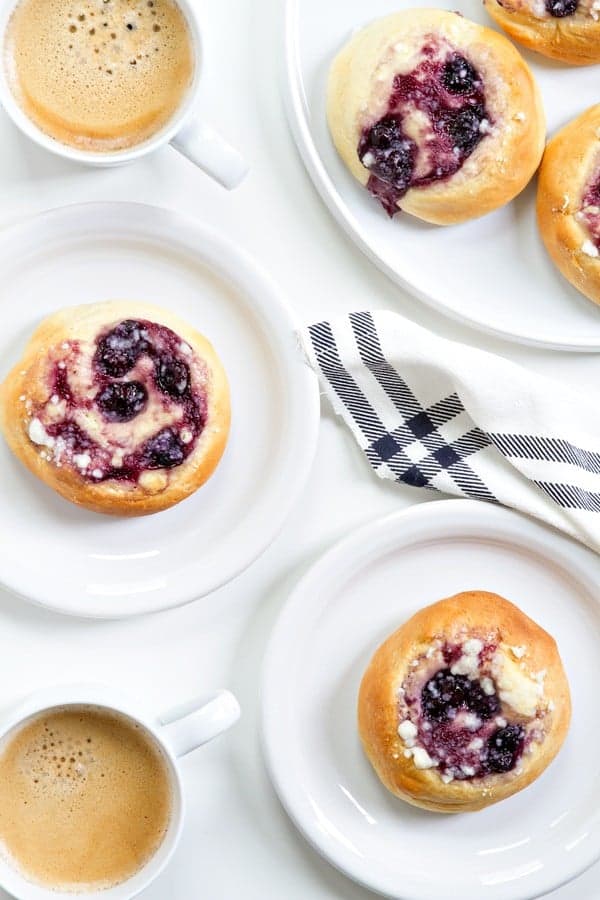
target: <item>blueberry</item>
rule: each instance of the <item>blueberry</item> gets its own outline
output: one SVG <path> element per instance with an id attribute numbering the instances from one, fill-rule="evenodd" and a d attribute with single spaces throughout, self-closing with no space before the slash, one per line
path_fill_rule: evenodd
<path id="1" fill-rule="evenodd" d="M 143 467 L 148 469 L 169 468 L 180 465 L 185 458 L 184 447 L 181 441 L 172 428 L 165 428 L 147 441 L 141 452 L 141 462 Z"/>
<path id="2" fill-rule="evenodd" d="M 378 121 L 368 132 L 368 141 L 371 149 L 378 150 L 386 150 L 392 148 L 402 141 L 403 135 L 401 127 L 398 121 L 392 116 L 387 116 Z"/>
<path id="3" fill-rule="evenodd" d="M 521 752 L 523 747 L 524 731 L 522 726 L 512 724 L 494 732 L 488 740 L 488 747 L 487 766 L 493 772 L 507 772 L 513 769 Z"/>
<path id="4" fill-rule="evenodd" d="M 372 175 L 402 191 L 406 191 L 410 185 L 413 172 L 416 150 L 414 142 L 405 136 L 398 121 L 392 116 L 386 116 L 365 132 L 360 142 L 358 151 L 361 161 Z"/>
<path id="5" fill-rule="evenodd" d="M 143 410 L 147 402 L 147 392 L 143 385 L 135 380 L 128 382 L 115 382 L 107 385 L 96 395 L 96 404 L 100 409 L 105 419 L 111 422 L 126 422 L 131 420 Z"/>
<path id="6" fill-rule="evenodd" d="M 383 157 L 378 160 L 371 170 L 376 174 L 379 179 L 388 183 L 399 189 L 407 188 L 410 184 L 412 176 L 413 164 L 413 154 L 411 145 L 407 142 L 401 148 L 391 150 Z"/>
<path id="7" fill-rule="evenodd" d="M 171 397 L 177 399 L 183 396 L 187 391 L 190 381 L 190 371 L 187 364 L 173 356 L 162 355 L 158 360 L 156 364 L 156 382 L 159 389 Z"/>
<path id="8" fill-rule="evenodd" d="M 124 320 L 99 340 L 94 360 L 97 368 L 102 374 L 116 378 L 121 377 L 131 370 L 139 358 L 148 348 L 148 343 L 143 333 L 143 327 L 140 322 L 133 320 Z"/>
<path id="9" fill-rule="evenodd" d="M 479 81 L 478 74 L 470 62 L 464 57 L 459 54 L 454 54 L 445 64 L 442 72 L 441 79 L 444 86 L 450 93 L 459 94 L 466 94 L 473 90 L 475 83 Z"/>
<path id="10" fill-rule="evenodd" d="M 475 148 L 482 138 L 482 133 L 480 129 L 481 123 L 486 117 L 485 108 L 478 103 L 464 107 L 446 116 L 444 121 L 445 129 L 453 141 L 453 146 L 458 149 L 463 156 L 468 156 Z"/>
<path id="11" fill-rule="evenodd" d="M 470 680 L 466 675 L 453 675 L 450 669 L 444 669 L 439 671 L 430 679 L 422 690 L 421 701 L 423 712 L 428 718 L 437 722 L 446 722 L 452 719 L 458 710 L 467 710 L 475 714 L 482 720 L 489 719 L 499 711 L 499 702 L 496 694 L 486 695 L 477 680 Z"/>
<path id="12" fill-rule="evenodd" d="M 547 11 L 552 17 L 561 18 L 569 16 L 574 14 L 578 7 L 578 0 L 545 0 L 545 6 Z"/>

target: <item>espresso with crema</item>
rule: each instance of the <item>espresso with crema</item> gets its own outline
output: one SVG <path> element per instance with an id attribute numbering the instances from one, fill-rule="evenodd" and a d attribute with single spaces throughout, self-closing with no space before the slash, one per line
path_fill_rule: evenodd
<path id="1" fill-rule="evenodd" d="M 60 142 L 78 149 L 93 152 L 112 152 L 127 149 L 144 142 L 162 129 L 180 108 L 192 83 L 194 71 L 194 53 L 190 31 L 182 11 L 173 0 L 21 0 L 13 11 L 5 33 L 4 62 L 7 80 L 18 105 L 41 131 Z"/>
<path id="2" fill-rule="evenodd" d="M 161 749 L 143 728 L 124 716 L 96 707 L 59 707 L 36 717 L 9 736 L 0 747 L 0 850 L 8 861 L 29 880 L 46 888 L 83 893 L 112 887 L 125 881 L 142 868 L 158 850 L 167 832 L 171 817 L 172 793 L 169 771 Z"/>

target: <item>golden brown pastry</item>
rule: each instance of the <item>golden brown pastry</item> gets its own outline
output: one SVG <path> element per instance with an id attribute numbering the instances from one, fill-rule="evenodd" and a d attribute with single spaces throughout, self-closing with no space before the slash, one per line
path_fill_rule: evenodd
<path id="1" fill-rule="evenodd" d="M 394 794 L 416 806 L 447 813 L 475 811 L 506 798 L 531 784 L 556 756 L 564 740 L 570 721 L 570 694 L 565 674 L 554 639 L 510 602 L 495 594 L 479 591 L 461 593 L 420 610 L 378 648 L 363 678 L 359 693 L 358 716 L 360 735 L 367 755 L 383 784 Z"/>
<path id="2" fill-rule="evenodd" d="M 229 391 L 225 373 L 211 345 L 201 334 L 171 313 L 143 303 L 105 302 L 64 309 L 44 320 L 31 337 L 22 358 L 0 387 L 0 424 L 11 450 L 33 473 L 69 501 L 98 512 L 123 515 L 141 515 L 161 511 L 188 497 L 210 477 L 225 449 L 230 421 Z"/>
<path id="3" fill-rule="evenodd" d="M 596 0 L 484 0 L 484 6 L 490 15 L 512 38 L 526 47 L 550 58 L 574 65 L 586 65 L 600 62 L 600 3 Z"/>
<path id="4" fill-rule="evenodd" d="M 538 222 L 542 238 L 552 259 L 565 278 L 591 300 L 600 303 L 600 105 L 595 105 L 563 128 L 548 144 L 540 171 L 537 199 Z"/>
<path id="5" fill-rule="evenodd" d="M 383 206 L 391 217 L 400 209 L 434 224 L 449 225 L 484 215 L 513 199 L 528 183 L 539 165 L 545 141 L 545 121 L 540 94 L 530 69 L 508 39 L 453 12 L 429 9 L 412 9 L 378 19 L 356 34 L 337 56 L 331 68 L 328 95 L 328 122 L 335 146 L 350 172 Z"/>

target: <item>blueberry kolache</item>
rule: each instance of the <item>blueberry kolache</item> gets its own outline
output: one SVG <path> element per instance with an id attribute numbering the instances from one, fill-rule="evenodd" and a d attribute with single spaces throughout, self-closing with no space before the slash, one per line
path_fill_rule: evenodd
<path id="1" fill-rule="evenodd" d="M 568 124 L 549 141 L 540 170 L 537 198 L 537 213 L 539 229 L 549 255 L 561 273 L 577 290 L 596 303 L 600 303 L 600 104 L 592 107 Z"/>
<path id="2" fill-rule="evenodd" d="M 509 36 L 522 45 L 547 57 L 572 65 L 588 65 L 600 62 L 600 0 L 483 0 L 486 11 Z"/>
<path id="3" fill-rule="evenodd" d="M 545 120 L 540 94 L 532 73 L 514 46 L 499 33 L 474 23 L 451 11 L 420 9 L 401 12 L 376 20 L 355 35 L 336 57 L 330 70 L 327 111 L 330 131 L 337 151 L 349 170 L 391 216 L 402 210 L 432 224 L 452 225 L 487 214 L 513 199 L 529 182 L 541 161 L 545 137 Z"/>
<path id="4" fill-rule="evenodd" d="M 10 448 L 29 470 L 66 499 L 96 512 L 129 516 L 149 514 L 163 510 L 188 497 L 210 477 L 222 456 L 229 432 L 230 414 L 229 388 L 225 372 L 212 346 L 198 331 L 168 311 L 148 304 L 110 301 L 63 309 L 44 320 L 33 334 L 21 359 L 0 387 L 0 425 Z"/>
<path id="5" fill-rule="evenodd" d="M 496 594 L 471 590 L 440 601 L 419 611 L 379 647 L 365 672 L 359 692 L 358 711 L 359 732 L 367 756 L 381 781 L 393 794 L 414 805 L 434 811 L 448 813 L 476 811 L 504 799 L 527 787 L 546 769 L 561 748 L 569 726 L 571 707 L 568 683 L 554 639 L 514 605 Z"/>

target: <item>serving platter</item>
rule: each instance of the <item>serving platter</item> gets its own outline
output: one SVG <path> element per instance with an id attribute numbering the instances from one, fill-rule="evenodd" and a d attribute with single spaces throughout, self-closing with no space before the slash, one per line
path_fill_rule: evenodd
<path id="1" fill-rule="evenodd" d="M 600 764 L 593 749 L 600 738 L 600 726 L 595 715 L 600 664 L 597 648 L 600 635 L 599 575 L 596 557 L 588 550 L 528 518 L 504 508 L 468 500 L 439 500 L 404 509 L 355 531 L 316 562 L 290 595 L 272 634 L 264 664 L 262 687 L 262 735 L 268 770 L 284 808 L 312 846 L 343 873 L 370 889 L 400 900 L 439 900 L 450 895 L 468 900 L 531 900 L 574 878 L 600 856 Z M 496 592 L 514 602 L 556 638 L 571 687 L 574 718 L 564 747 L 547 771 L 525 791 L 480 812 L 446 816 L 417 809 L 391 796 L 378 780 L 361 749 L 356 726 L 357 693 L 362 675 L 376 647 L 419 608 L 456 592 L 478 589 Z"/>
<path id="2" fill-rule="evenodd" d="M 600 309 L 577 292 L 556 271 L 547 256 L 538 233 L 535 218 L 535 180 L 509 205 L 487 216 L 462 225 L 440 228 L 399 213 L 391 222 L 376 202 L 349 174 L 335 152 L 327 127 L 325 111 L 327 78 L 330 62 L 355 30 L 375 18 L 403 8 L 436 6 L 453 10 L 490 27 L 495 27 L 478 0 L 442 1 L 433 5 L 430 0 L 375 0 L 367 5 L 361 0 L 349 0 L 341 4 L 324 4 L 318 0 L 286 0 L 285 23 L 285 94 L 288 117 L 298 149 L 316 187 L 333 216 L 362 252 L 403 288 L 450 317 L 485 332 L 521 343 L 571 351 L 594 351 L 600 349 Z M 550 134 L 600 99 L 598 90 L 599 66 L 570 68 L 523 50 L 541 88 Z"/>
<path id="3" fill-rule="evenodd" d="M 308 475 L 317 442 L 319 403 L 316 379 L 304 361 L 296 341 L 296 321 L 281 293 L 251 258 L 206 226 L 170 210 L 130 203 L 99 203 L 62 207 L 0 232 L 0 304 L 3 326 L 0 335 L 1 378 L 18 359 L 29 335 L 44 316 L 62 307 L 111 299 L 143 300 L 172 309 L 204 333 L 214 345 L 228 373 L 232 397 L 232 429 L 226 452 L 213 478 L 194 495 L 170 510 L 148 517 L 128 519 L 99 515 L 69 504 L 24 469 L 1 441 L 0 460 L 3 507 L 0 547 L 0 583 L 20 595 L 59 612 L 96 617 L 121 617 L 167 609 L 207 594 L 246 568 L 269 544 L 283 524 Z"/>

